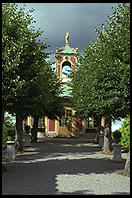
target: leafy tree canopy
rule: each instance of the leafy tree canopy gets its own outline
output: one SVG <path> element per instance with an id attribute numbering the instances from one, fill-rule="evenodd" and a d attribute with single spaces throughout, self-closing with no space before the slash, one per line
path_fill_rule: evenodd
<path id="1" fill-rule="evenodd" d="M 3 107 L 4 111 L 9 111 L 7 112 L 14 113 L 18 112 L 23 115 L 32 114 L 32 115 L 46 113 L 50 114 L 49 111 L 53 112 L 51 106 L 55 107 L 55 103 L 58 110 L 58 112 L 62 110 L 59 107 L 59 98 L 58 98 L 60 90 L 57 82 L 57 78 L 54 73 L 51 69 L 51 64 L 47 60 L 49 54 L 44 51 L 48 47 L 45 43 L 45 39 L 43 42 L 38 39 L 42 32 L 39 28 L 37 32 L 31 24 L 35 22 L 31 14 L 33 11 L 33 9 L 26 12 L 24 7 L 19 9 L 16 4 L 8 3 L 3 3 L 2 6 L 2 85 L 3 93 L 2 97 Z M 46 110 L 49 108 L 51 110 Z"/>
<path id="2" fill-rule="evenodd" d="M 105 24 L 100 25 L 101 30 L 96 30 L 98 36 L 96 41 L 92 41 L 85 45 L 84 51 L 80 58 L 80 62 L 81 66 L 77 70 L 73 76 L 72 85 L 74 105 L 78 115 L 86 118 L 92 115 L 108 116 L 116 119 L 120 117 L 124 118 L 129 114 L 130 108 L 130 3 L 123 3 L 119 4 L 117 8 L 112 8 L 113 12 L 112 16 L 107 15 L 107 20 Z"/>

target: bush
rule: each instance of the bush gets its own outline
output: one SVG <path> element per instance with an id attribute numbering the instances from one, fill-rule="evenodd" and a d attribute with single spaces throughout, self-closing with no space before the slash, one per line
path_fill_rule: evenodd
<path id="1" fill-rule="evenodd" d="M 16 128 L 15 125 L 12 120 L 10 116 L 8 115 L 5 117 L 4 124 L 6 128 L 6 133 L 7 137 L 10 136 L 11 138 L 9 139 L 13 139 L 11 140 L 15 139 Z"/>
<path id="2" fill-rule="evenodd" d="M 130 149 L 130 116 L 128 116 L 123 122 L 121 128 L 119 129 L 120 133 L 121 131 L 122 137 L 120 141 L 120 144 L 125 147 L 125 148 Z"/>
<path id="3" fill-rule="evenodd" d="M 114 142 L 119 143 L 122 136 L 121 132 L 117 130 L 113 132 L 113 134 Z"/>

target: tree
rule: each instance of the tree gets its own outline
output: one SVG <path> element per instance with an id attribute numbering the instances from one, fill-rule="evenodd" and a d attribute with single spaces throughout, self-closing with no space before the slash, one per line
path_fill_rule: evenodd
<path id="1" fill-rule="evenodd" d="M 106 23 L 101 25 L 101 30 L 96 30 L 98 36 L 96 41 L 92 41 L 85 46 L 83 54 L 80 57 L 80 66 L 77 70 L 73 76 L 72 84 L 73 96 L 74 105 L 78 115 L 86 118 L 90 116 L 103 116 L 107 117 L 107 122 L 109 122 L 109 126 L 111 126 L 111 119 L 115 119 L 124 118 L 130 113 L 130 3 L 124 3 L 120 4 L 119 3 L 117 8 L 113 8 L 113 15 L 110 17 L 108 14 Z"/>
<path id="2" fill-rule="evenodd" d="M 22 150 L 23 146 L 22 145 L 22 139 L 23 129 L 22 124 L 24 117 L 28 112 L 27 106 L 26 105 L 27 97 L 29 97 L 29 93 L 34 86 L 34 82 L 39 78 L 41 71 L 41 67 L 43 67 L 47 64 L 46 59 L 49 55 L 44 51 L 47 47 L 44 41 L 37 40 L 41 33 L 40 29 L 36 32 L 33 27 L 28 27 L 34 22 L 31 14 L 32 10 L 26 13 L 23 8 L 17 9 L 17 5 L 8 3 L 3 3 L 2 6 L 2 89 L 3 93 L 2 98 L 3 108 L 3 112 L 6 111 L 13 114 L 14 112 L 16 115 L 16 124 L 17 134 L 18 150 Z M 46 82 L 44 80 L 45 84 L 46 86 Z"/>
<path id="3" fill-rule="evenodd" d="M 17 6 L 14 4 L 7 3 L 3 3 L 2 6 L 2 84 L 3 96 L 2 94 L 3 110 L 5 111 L 12 105 L 11 101 L 14 96 L 17 96 L 18 91 L 21 92 L 22 96 L 28 91 L 26 88 L 26 83 L 24 79 L 20 79 L 19 72 L 19 67 L 20 62 L 22 67 L 22 62 L 24 60 L 19 60 L 23 52 L 24 55 L 24 50 L 28 47 L 28 43 L 32 41 L 33 39 L 33 34 L 31 30 L 28 27 L 33 21 L 30 13 L 32 12 L 31 10 L 25 14 L 24 9 L 20 8 L 20 10 L 17 10 Z M 39 31 L 35 34 L 39 35 L 41 31 Z M 24 72 L 24 68 L 23 67 L 23 72 Z M 26 52 L 25 55 L 26 57 Z M 22 90 L 24 89 L 25 91 Z"/>
<path id="4" fill-rule="evenodd" d="M 50 117 L 55 117 L 62 113 L 62 109 L 61 101 L 59 96 L 60 90 L 59 85 L 56 74 L 51 70 L 51 63 L 46 60 L 48 57 L 49 53 L 45 53 L 45 49 L 48 47 L 45 43 L 45 39 L 43 42 L 37 39 L 43 33 L 39 30 L 35 31 L 33 27 L 28 27 L 34 22 L 31 14 L 32 10 L 26 13 L 23 8 L 17 9 L 17 6 L 14 4 L 3 4 L 2 11 L 3 22 L 2 27 L 3 34 L 2 41 L 3 46 L 2 51 L 3 84 L 2 85 L 3 93 L 4 93 L 2 98 L 3 102 L 3 109 L 9 112 L 9 113 L 16 114 L 17 143 L 17 148 L 20 152 L 23 149 L 22 142 L 23 127 L 22 124 L 24 117 L 28 115 L 32 115 L 35 119 L 34 128 L 36 128 L 38 120 L 40 116 L 46 115 Z M 34 138 L 36 139 L 36 130 L 34 134 L 35 134 Z M 9 18 L 8 13 L 11 13 Z"/>
<path id="5" fill-rule="evenodd" d="M 102 29 L 100 31 L 96 30 L 98 34 L 97 40 L 91 42 L 85 46 L 83 54 L 80 58 L 81 67 L 77 70 L 73 76 L 72 84 L 73 94 L 73 98 L 76 109 L 79 115 L 86 117 L 93 115 L 105 116 L 109 118 L 117 119 L 120 117 L 124 118 L 130 111 L 130 4 L 126 3 L 118 4 L 118 8 L 113 8 L 113 14 L 110 18 L 107 14 L 107 20 L 105 25 L 101 25 Z"/>

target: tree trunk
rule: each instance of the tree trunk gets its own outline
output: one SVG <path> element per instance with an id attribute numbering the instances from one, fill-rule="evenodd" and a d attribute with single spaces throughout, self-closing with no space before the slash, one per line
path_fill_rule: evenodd
<path id="1" fill-rule="evenodd" d="M 39 117 L 38 116 L 34 116 L 34 121 L 32 131 L 32 142 L 37 142 L 37 135 L 38 123 Z"/>
<path id="2" fill-rule="evenodd" d="M 100 128 L 101 124 L 101 119 L 103 119 L 99 116 L 97 119 L 97 126 L 99 126 Z"/>
<path id="3" fill-rule="evenodd" d="M 103 152 L 105 153 L 109 153 L 113 150 L 112 145 L 111 130 L 111 118 L 107 118 L 107 122 L 106 126 L 109 125 L 109 127 L 106 127 L 104 130 L 104 139 Z"/>
<path id="4" fill-rule="evenodd" d="M 95 143 L 98 143 L 99 141 L 100 128 L 101 124 L 101 117 L 99 116 L 96 118 L 97 126 L 95 138 Z"/>
<path id="5" fill-rule="evenodd" d="M 16 113 L 16 147 L 17 151 L 20 151 L 20 153 L 23 149 L 23 119 L 21 115 L 22 114 Z"/>
<path id="6" fill-rule="evenodd" d="M 113 118 L 109 117 L 107 119 L 107 124 L 108 124 L 110 129 L 109 140 L 109 150 L 112 151 L 113 150 L 112 143 L 111 131 L 112 127 L 112 119 Z"/>
<path id="7" fill-rule="evenodd" d="M 104 139 L 103 152 L 107 154 L 108 153 L 110 152 L 110 148 L 109 144 L 110 146 L 109 142 L 109 138 L 104 135 Z"/>

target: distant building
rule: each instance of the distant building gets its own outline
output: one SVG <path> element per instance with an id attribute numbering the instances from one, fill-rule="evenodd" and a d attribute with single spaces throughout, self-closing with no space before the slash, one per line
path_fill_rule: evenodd
<path id="1" fill-rule="evenodd" d="M 70 80 L 69 75 L 70 71 L 75 71 L 77 66 L 78 60 L 78 50 L 77 48 L 73 48 L 69 46 L 69 33 L 66 33 L 65 40 L 65 46 L 60 48 L 56 48 L 55 56 L 56 64 L 56 70 L 59 82 L 63 89 L 63 94 L 59 96 L 63 97 L 64 104 L 65 110 L 65 115 L 61 118 L 58 119 L 60 120 L 48 119 L 48 117 L 43 117 L 39 119 L 39 123 L 38 124 L 39 130 L 44 131 L 46 136 L 52 136 L 50 137 L 56 136 L 60 134 L 74 134 L 78 135 L 81 134 L 90 133 L 90 130 L 92 130 L 96 129 L 97 125 L 97 124 L 96 120 L 92 118 L 88 118 L 88 121 L 82 119 L 78 117 L 75 117 L 75 111 L 72 107 L 71 89 L 69 85 Z M 32 117 L 27 117 L 29 118 L 25 119 L 24 123 L 30 125 L 32 128 L 33 124 L 33 120 Z M 102 118 L 102 126 L 105 126 L 105 118 Z"/>

